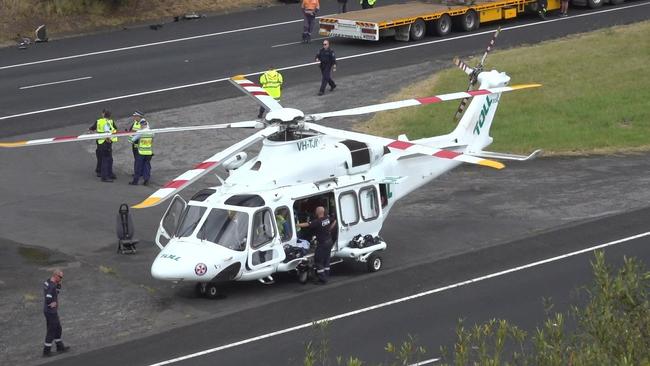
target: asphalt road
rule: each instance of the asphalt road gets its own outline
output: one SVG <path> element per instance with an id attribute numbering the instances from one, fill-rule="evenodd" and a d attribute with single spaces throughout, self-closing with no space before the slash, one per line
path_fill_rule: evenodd
<path id="1" fill-rule="evenodd" d="M 590 261 L 594 253 L 587 249 L 604 244 L 614 244 L 604 248 L 610 264 L 619 264 L 624 256 L 637 258 L 650 264 L 649 232 L 650 209 L 643 209 L 537 235 L 449 259 L 405 269 L 369 275 L 365 281 L 343 286 L 324 286 L 306 296 L 298 297 L 173 330 L 131 342 L 55 361 L 50 364 L 81 365 L 112 365 L 118 362 L 134 365 L 146 365 L 168 361 L 174 364 L 197 365 L 301 365 L 307 341 L 320 341 L 319 333 L 309 324 L 314 321 L 331 318 L 326 332 L 332 359 L 339 355 L 359 357 L 371 364 L 389 361 L 381 351 L 387 342 L 400 343 L 412 334 L 428 351 L 428 358 L 439 358 L 439 346 L 450 346 L 455 340 L 455 326 L 461 317 L 469 325 L 495 318 L 506 319 L 530 332 L 545 319 L 542 298 L 551 299 L 555 305 L 554 310 L 561 312 L 585 299 L 578 295 L 578 289 L 591 283 Z M 545 263 L 530 264 L 550 258 L 555 258 Z"/>
<path id="2" fill-rule="evenodd" d="M 39 44 L 25 51 L 9 48 L 0 50 L 0 96 L 0 137 L 95 121 L 102 107 L 111 109 L 116 117 L 125 117 L 135 108 L 150 112 L 237 96 L 238 91 L 223 80 L 233 75 L 258 73 L 271 66 L 282 69 L 289 84 L 299 84 L 318 78 L 316 68 L 311 64 L 320 42 L 304 45 L 297 42 L 302 28 L 297 5 L 288 5 L 168 24 L 156 32 L 143 27 Z M 464 56 L 478 53 L 484 48 L 492 30 L 500 24 L 509 35 L 499 40 L 498 47 L 505 48 L 523 44 L 530 44 L 575 33 L 648 19 L 650 10 L 648 2 L 632 2 L 616 7 L 609 6 L 596 10 L 572 9 L 570 17 L 541 22 L 534 17 L 524 16 L 516 20 L 488 25 L 473 33 L 454 33 L 444 38 L 428 38 L 420 42 L 403 43 L 388 39 L 376 43 L 351 40 L 334 40 L 333 45 L 340 60 L 339 77 L 418 64 L 434 59 L 451 59 L 456 55 Z M 326 2 L 321 14 L 332 14 L 335 2 Z"/>
<path id="3" fill-rule="evenodd" d="M 407 197 L 394 208 L 381 234 L 392 244 L 386 255 L 386 270 L 374 276 L 362 276 L 355 267 L 337 267 L 333 284 L 325 288 L 300 286 L 288 277 L 271 286 L 249 283 L 232 284 L 226 299 L 214 302 L 194 298 L 191 285 L 176 286 L 151 279 L 148 266 L 158 250 L 150 243 L 165 205 L 135 213 L 138 236 L 143 239 L 137 256 L 115 256 L 113 220 L 119 202 L 135 203 L 156 189 L 125 185 L 131 166 L 130 148 L 122 143 L 115 147 L 117 182 L 109 186 L 98 183 L 92 173 L 94 153 L 92 143 L 3 150 L 0 168 L 0 308 L 6 316 L 0 320 L 0 357 L 6 357 L 8 364 L 36 362 L 42 337 L 39 284 L 53 265 L 66 267 L 66 289 L 62 314 L 66 340 L 76 347 L 72 357 L 88 357 L 80 353 L 115 343 L 113 355 L 140 353 L 152 359 L 132 358 L 133 362 L 152 362 L 212 347 L 314 319 L 352 309 L 466 279 L 523 262 L 557 254 L 551 244 L 522 254 L 504 250 L 491 252 L 496 264 L 490 265 L 486 248 L 566 225 L 647 207 L 650 198 L 647 155 L 542 159 L 524 164 L 511 163 L 501 172 L 464 166 Z M 53 98 L 67 98 L 60 103 L 77 103 L 90 100 L 92 93 L 112 92 L 92 97 L 123 95 L 130 90 L 152 90 L 141 86 L 134 87 L 123 68 L 116 68 L 105 80 L 122 79 L 114 88 L 85 88 L 75 92 L 75 82 L 54 85 L 52 89 L 30 88 L 25 92 L 42 92 L 45 99 L 24 97 L 4 105 L 17 91 L 3 89 L 0 107 L 0 137 L 48 129 L 29 138 L 68 134 L 83 130 L 105 105 L 124 117 L 136 108 L 146 110 L 157 127 L 184 124 L 214 123 L 215 114 L 226 120 L 248 119 L 258 112 L 246 97 L 221 99 L 240 95 L 226 82 L 110 102 L 13 118 L 5 108 L 23 106 L 17 113 L 33 112 Z M 345 88 L 319 99 L 315 95 L 318 76 L 308 67 L 288 70 L 284 101 L 313 112 L 372 103 L 447 64 L 453 55 L 472 55 L 483 49 L 490 35 L 476 33 L 451 41 L 436 39 L 410 44 L 391 42 L 376 44 L 352 42 L 335 43 L 340 56 L 352 56 L 355 48 L 372 51 L 393 45 L 412 48 L 343 60 L 337 78 Z M 157 32 L 141 29 L 63 40 L 36 47 L 22 53 L 12 49 L 0 50 L 3 65 L 7 65 L 203 33 L 200 28 L 212 24 L 211 32 L 261 24 L 254 12 L 170 25 Z M 506 31 L 500 38 L 500 47 L 533 42 L 550 37 L 648 18 L 648 2 L 631 2 L 636 8 L 599 14 L 573 9 L 571 14 L 584 16 L 543 23 L 530 18 L 503 24 L 529 26 Z M 159 137 L 153 183 L 157 187 L 193 164 L 240 139 L 243 133 L 232 131 L 221 133 Z M 112 58 L 114 63 L 141 62 L 157 47 L 144 47 L 127 58 L 124 53 L 64 61 L 82 68 L 97 62 L 99 68 L 112 68 L 103 58 Z M 264 69 L 266 61 L 250 49 L 234 73 L 213 69 L 204 80 Z M 51 262 L 33 265 L 16 253 L 27 247 L 52 251 Z M 300 51 L 307 63 L 318 46 L 289 45 L 286 62 L 274 66 L 295 65 Z M 589 228 L 584 235 L 599 234 L 575 245 L 598 243 L 622 234 L 620 225 L 604 232 Z M 55 63 L 0 69 L 4 88 L 5 75 L 60 67 Z M 168 65 L 141 83 L 174 77 L 177 66 Z M 264 10 L 270 19 L 291 19 L 294 15 L 280 7 Z M 214 325 L 210 328 L 184 328 L 177 336 L 173 329 L 187 323 Z M 216 182 L 215 177 L 208 177 L 185 193 Z M 163 336 L 137 341 L 142 336 L 156 333 L 172 329 Z M 289 35 L 282 39 L 292 42 L 300 27 L 299 21 Z M 333 121 L 336 127 L 349 128 L 354 121 Z M 184 46 L 173 54 L 193 52 L 194 46 Z M 147 73 L 155 61 L 130 74 Z M 352 350 L 337 346 L 341 354 L 358 354 Z M 367 347 L 377 352 L 384 344 L 372 344 Z M 161 65 L 166 52 L 155 51 Z M 303 344 L 297 344 L 294 357 L 299 357 Z M 98 352 L 92 363 L 103 362 Z M 28 83 L 51 82 L 36 78 Z M 238 324 L 226 323 L 231 319 L 241 319 Z M 85 77 L 80 72 L 66 77 Z"/>

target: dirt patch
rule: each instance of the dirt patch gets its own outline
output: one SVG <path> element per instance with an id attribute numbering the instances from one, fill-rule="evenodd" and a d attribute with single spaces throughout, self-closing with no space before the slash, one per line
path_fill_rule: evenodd
<path id="1" fill-rule="evenodd" d="M 190 13 L 195 13 L 199 15 L 209 15 L 239 11 L 252 8 L 273 6 L 280 3 L 275 0 L 222 0 L 218 1 L 202 0 L 188 0 L 184 1 L 166 0 L 121 0 L 105 1 L 51 0 L 47 1 L 37 0 L 0 0 L 0 45 L 11 45 L 16 38 L 18 34 L 33 38 L 35 28 L 42 24 L 47 24 L 48 34 L 56 34 L 57 38 L 73 35 L 150 22 L 157 23 L 173 21 L 173 17 Z"/>

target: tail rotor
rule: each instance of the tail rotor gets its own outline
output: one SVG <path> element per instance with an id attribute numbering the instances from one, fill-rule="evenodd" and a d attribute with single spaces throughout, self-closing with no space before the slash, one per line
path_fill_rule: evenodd
<path id="1" fill-rule="evenodd" d="M 454 59 L 453 63 L 469 76 L 469 82 L 467 91 L 469 91 L 476 88 L 478 81 L 478 75 L 483 71 L 485 60 L 488 54 L 493 48 L 497 38 L 502 29 L 499 27 L 494 34 L 489 43 L 479 63 L 473 68 L 468 65 L 457 57 Z M 469 101 L 469 98 L 464 98 L 460 103 L 458 108 L 454 116 L 454 122 L 458 123 Z"/>

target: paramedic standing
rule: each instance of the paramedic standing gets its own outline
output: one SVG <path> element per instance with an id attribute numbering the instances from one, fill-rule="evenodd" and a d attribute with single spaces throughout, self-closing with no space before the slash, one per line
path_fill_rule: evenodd
<path id="1" fill-rule="evenodd" d="M 318 206 L 315 210 L 316 219 L 308 223 L 299 223 L 298 226 L 302 228 L 309 228 L 316 237 L 318 242 L 314 257 L 314 261 L 316 268 L 316 273 L 318 277 L 318 283 L 324 284 L 328 281 L 330 269 L 330 263 L 331 251 L 333 246 L 333 242 L 331 234 L 332 229 L 336 226 L 336 219 L 332 220 L 325 215 L 325 210 L 323 206 Z"/>
<path id="2" fill-rule="evenodd" d="M 260 84 L 270 96 L 279 102 L 281 95 L 281 90 L 283 83 L 283 78 L 281 74 L 276 70 L 273 67 L 268 70 L 260 76 Z M 258 114 L 258 118 L 263 118 L 266 110 L 265 107 L 261 106 Z"/>
<path id="3" fill-rule="evenodd" d="M 319 51 L 315 58 L 315 60 L 320 62 L 320 66 L 322 78 L 320 89 L 318 95 L 320 96 L 324 94 L 327 84 L 331 85 L 330 86 L 330 91 L 333 91 L 337 86 L 331 77 L 331 73 L 336 70 L 336 59 L 335 52 L 330 48 L 330 44 L 328 40 L 323 40 L 323 47 Z"/>
<path id="4" fill-rule="evenodd" d="M 311 34 L 315 20 L 316 14 L 319 10 L 320 5 L 318 0 L 302 0 L 302 4 L 301 6 L 303 13 L 304 18 L 302 40 L 303 43 L 309 43 L 311 40 Z"/>
<path id="5" fill-rule="evenodd" d="M 135 111 L 132 116 L 133 119 L 131 125 L 127 130 L 128 131 L 136 132 L 141 129 L 140 120 L 144 117 L 144 113 L 139 111 Z M 134 161 L 134 175 L 136 170 L 136 165 L 138 153 L 138 143 L 133 141 L 133 136 L 131 136 L 128 138 L 132 145 L 132 150 Z"/>
<path id="6" fill-rule="evenodd" d="M 44 313 L 46 320 L 47 331 L 44 344 L 43 352 L 43 356 L 47 357 L 52 355 L 51 350 L 53 341 L 56 345 L 57 352 L 64 352 L 68 351 L 70 347 L 64 345 L 62 339 L 62 329 L 58 314 L 59 303 L 58 296 L 63 277 L 63 272 L 57 269 L 53 271 L 52 276 L 44 282 Z"/>
<path id="7" fill-rule="evenodd" d="M 150 162 L 153 155 L 153 134 L 145 132 L 149 129 L 148 122 L 143 117 L 140 121 L 141 128 L 139 133 L 133 136 L 133 142 L 138 144 L 138 154 L 136 158 L 135 170 L 133 180 L 128 184 L 133 185 L 137 185 L 141 176 L 144 180 L 143 185 L 147 186 L 149 183 L 151 168 Z"/>

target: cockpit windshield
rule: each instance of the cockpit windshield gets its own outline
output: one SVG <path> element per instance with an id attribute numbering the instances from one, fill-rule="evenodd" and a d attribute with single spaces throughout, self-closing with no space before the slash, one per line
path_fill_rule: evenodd
<path id="1" fill-rule="evenodd" d="M 213 208 L 208 215 L 200 230 L 197 232 L 197 239 L 206 240 L 233 250 L 243 251 L 246 246 L 248 231 L 248 214 L 244 212 L 215 208 Z"/>
<path id="2" fill-rule="evenodd" d="M 187 237 L 191 235 L 194 231 L 206 210 L 206 207 L 190 205 L 189 204 L 183 214 L 175 236 L 178 237 Z"/>

